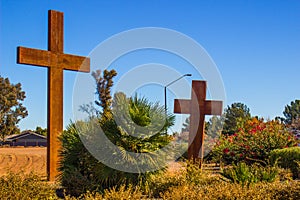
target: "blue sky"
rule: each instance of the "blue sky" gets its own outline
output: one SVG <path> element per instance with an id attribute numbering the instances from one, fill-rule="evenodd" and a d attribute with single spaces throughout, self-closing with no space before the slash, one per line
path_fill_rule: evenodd
<path id="1" fill-rule="evenodd" d="M 171 29 L 182 33 L 194 39 L 207 51 L 217 66 L 224 83 L 228 104 L 235 102 L 243 102 L 250 108 L 252 115 L 256 115 L 266 118 L 273 118 L 281 115 L 285 105 L 296 99 L 300 99 L 299 89 L 300 81 L 300 1 L 296 0 L 249 1 L 245 0 L 227 1 L 216 0 L 206 1 L 89 1 L 79 0 L 75 1 L 19 0 L 10 1 L 6 0 L 0 0 L 0 75 L 8 78 L 14 83 L 21 82 L 27 97 L 24 103 L 30 115 L 19 124 L 21 129 L 33 129 L 37 126 L 46 127 L 46 121 L 47 69 L 43 68 L 16 64 L 16 46 L 22 46 L 43 49 L 47 49 L 47 10 L 52 9 L 64 12 L 64 52 L 86 56 L 100 43 L 113 35 L 130 29 L 146 27 L 159 27 Z M 120 75 L 125 74 L 137 65 L 153 62 L 165 64 L 172 67 L 181 74 L 192 73 L 192 68 L 185 62 L 166 53 L 157 51 L 144 51 L 133 55 L 124 56 L 117 61 L 110 68 L 116 68 Z M 76 80 L 76 72 L 64 71 L 64 121 L 66 126 L 73 117 L 73 110 L 72 103 L 74 99 L 73 90 Z M 137 91 L 152 100 L 163 102 L 163 87 L 155 85 L 142 88 Z M 193 77 L 185 79 L 188 83 L 195 79 L 202 79 L 199 75 L 193 74 Z M 174 95 L 170 94 L 168 100 L 168 106 L 172 104 Z M 174 90 L 179 88 L 187 91 L 191 88 L 184 88 L 174 85 Z M 175 79 L 178 77 L 167 76 L 166 81 Z M 185 98 L 189 98 L 188 91 Z"/>

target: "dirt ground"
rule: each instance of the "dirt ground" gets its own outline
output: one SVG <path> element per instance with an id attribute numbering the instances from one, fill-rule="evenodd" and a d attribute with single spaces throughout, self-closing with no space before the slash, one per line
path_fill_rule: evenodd
<path id="1" fill-rule="evenodd" d="M 0 148 L 0 176 L 2 176 L 6 174 L 10 171 L 14 173 L 23 172 L 26 174 L 32 172 L 33 172 L 42 176 L 46 176 L 46 148 L 42 147 L 17 147 L 15 148 Z"/>
<path id="2" fill-rule="evenodd" d="M 23 172 L 26 174 L 32 172 L 33 172 L 42 176 L 46 176 L 46 148 L 40 147 L 18 147 L 14 148 L 0 148 L 0 176 L 6 175 L 9 171 L 15 173 Z M 169 165 L 168 171 L 172 173 L 179 171 L 182 166 L 180 163 L 175 162 L 171 162 Z"/>

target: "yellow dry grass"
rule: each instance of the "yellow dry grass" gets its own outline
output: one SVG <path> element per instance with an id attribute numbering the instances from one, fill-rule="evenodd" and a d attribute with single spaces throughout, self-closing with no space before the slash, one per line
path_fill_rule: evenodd
<path id="1" fill-rule="evenodd" d="M 24 174 L 28 174 L 33 171 L 34 173 L 42 176 L 46 176 L 46 155 L 47 149 L 44 147 L 17 147 L 13 148 L 9 147 L 0 147 L 0 176 L 6 175 L 10 172 L 15 173 L 23 172 Z M 168 172 L 173 173 L 180 171 L 183 166 L 183 164 L 179 162 L 170 162 L 168 166 Z"/>
<path id="2" fill-rule="evenodd" d="M 0 176 L 6 175 L 9 172 L 16 173 L 23 172 L 24 174 L 28 174 L 32 172 L 34 172 L 34 173 L 42 176 L 46 176 L 46 148 L 42 147 L 24 147 L 8 148 L 2 147 L 4 148 L 0 148 Z"/>

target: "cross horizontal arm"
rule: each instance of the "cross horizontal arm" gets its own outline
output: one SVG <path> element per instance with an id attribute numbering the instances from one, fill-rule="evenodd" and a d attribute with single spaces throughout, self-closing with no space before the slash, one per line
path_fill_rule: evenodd
<path id="1" fill-rule="evenodd" d="M 204 114 L 207 115 L 221 115 L 222 113 L 222 103 L 223 105 L 222 101 L 217 101 L 207 100 L 205 101 Z"/>
<path id="2" fill-rule="evenodd" d="M 22 64 L 33 65 L 47 67 L 57 67 L 68 70 L 78 71 L 85 72 L 89 72 L 90 70 L 90 59 L 87 57 L 78 56 L 69 54 L 65 54 L 54 52 L 49 51 L 30 48 L 22 47 L 18 47 L 17 50 L 17 63 Z"/>
<path id="3" fill-rule="evenodd" d="M 48 51 L 35 49 L 23 47 L 17 47 L 17 63 L 20 64 L 34 65 L 38 66 L 42 66 L 46 67 L 51 65 L 52 63 L 50 62 L 54 59 L 51 59 L 51 52 Z"/>
<path id="4" fill-rule="evenodd" d="M 190 114 L 191 114 L 190 110 L 191 102 L 190 100 L 183 100 L 175 99 L 174 102 L 174 113 Z"/>
<path id="5" fill-rule="evenodd" d="M 83 72 L 90 72 L 90 58 L 86 57 L 79 56 L 68 54 L 63 54 L 59 56 L 59 61 L 58 61 L 61 68 L 68 70 L 78 71 Z"/>

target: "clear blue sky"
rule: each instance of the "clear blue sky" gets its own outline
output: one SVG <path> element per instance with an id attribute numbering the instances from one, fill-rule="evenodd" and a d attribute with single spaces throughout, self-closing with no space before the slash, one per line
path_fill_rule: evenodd
<path id="1" fill-rule="evenodd" d="M 47 49 L 47 10 L 52 9 L 64 12 L 65 33 L 64 52 L 86 56 L 100 43 L 111 36 L 120 32 L 135 28 L 148 27 L 161 27 L 176 30 L 194 39 L 205 48 L 216 64 L 222 77 L 226 91 L 227 105 L 236 102 L 244 102 L 250 109 L 252 114 L 267 118 L 273 118 L 281 115 L 285 105 L 296 99 L 300 99 L 300 0 L 274 0 L 270 1 L 250 0 L 223 1 L 221 0 L 201 1 L 87 1 L 31 0 L 0 0 L 0 75 L 8 78 L 14 83 L 21 82 L 27 97 L 25 103 L 30 115 L 19 124 L 21 129 L 33 129 L 37 126 L 46 127 L 46 121 L 47 69 L 16 64 L 16 46 L 22 46 L 43 49 Z M 135 59 L 142 58 L 138 64 L 161 61 L 168 62 L 170 56 L 163 53 L 146 51 L 133 57 L 129 56 L 118 63 L 120 65 L 114 67 L 122 74 L 137 64 Z M 65 126 L 73 118 L 72 111 L 73 89 L 77 73 L 64 71 L 64 116 Z M 146 87 L 139 91 L 146 97 L 163 102 L 163 91 L 161 86 Z M 179 62 L 173 65 L 182 74 L 190 72 L 188 68 L 180 68 Z M 172 104 L 172 94 L 168 100 L 168 105 Z M 186 81 L 193 79 L 201 79 L 201 77 L 194 76 Z M 168 77 L 168 81 L 178 77 Z"/>

